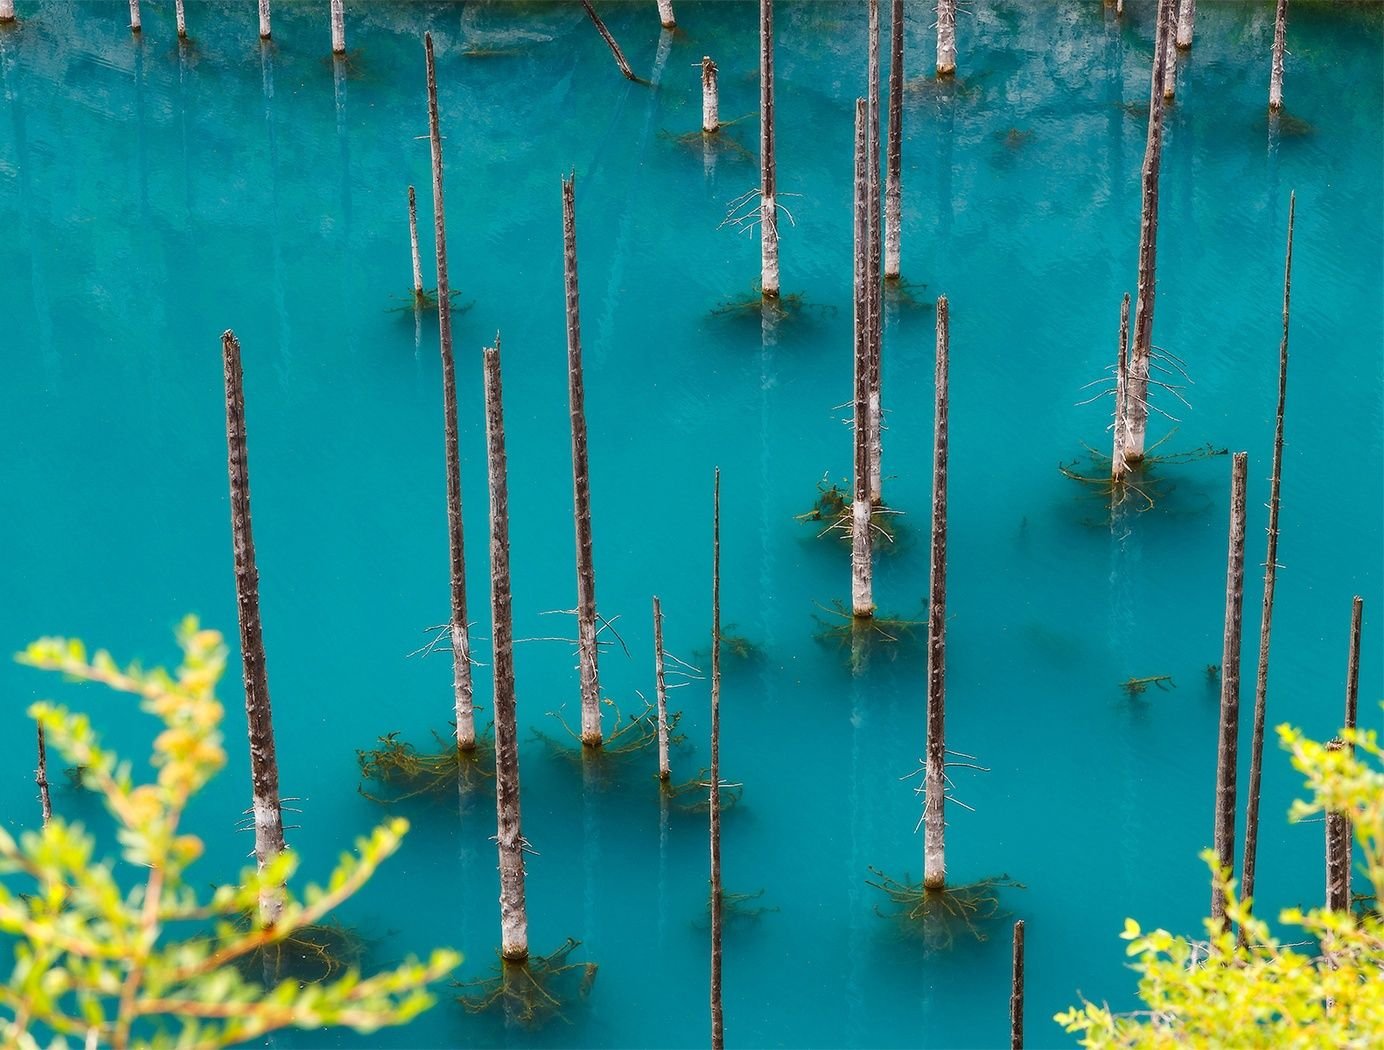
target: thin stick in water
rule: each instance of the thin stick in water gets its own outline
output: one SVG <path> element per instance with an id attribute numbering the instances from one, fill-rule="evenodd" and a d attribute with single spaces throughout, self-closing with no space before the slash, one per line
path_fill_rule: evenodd
<path id="1" fill-rule="evenodd" d="M 949 301 L 943 294 L 936 302 L 936 348 L 934 446 L 928 634 L 924 833 L 924 890 L 941 890 L 945 884 L 945 652 L 949 350 Z"/>
<path id="2" fill-rule="evenodd" d="M 1238 750 L 1240 667 L 1243 598 L 1247 453 L 1238 451 L 1233 457 L 1223 646 L 1215 803 L 1214 848 L 1220 873 L 1224 876 L 1232 871 L 1235 827 L 1236 774 Z M 1224 923 L 1226 901 L 1218 883 L 1212 893 L 1211 916 L 1213 921 Z"/>
<path id="3" fill-rule="evenodd" d="M 719 763 L 720 719 L 720 474 L 718 466 L 714 476 L 713 513 L 713 537 L 711 673 L 711 741 L 709 811 L 711 888 L 711 966 L 710 989 L 711 1033 L 712 1050 L 724 1050 L 724 1033 L 722 1003 L 722 929 L 723 911 L 720 839 L 720 792 Z"/>
<path id="4" fill-rule="evenodd" d="M 632 71 L 619 45 L 591 4 L 590 0 L 580 0 L 586 13 L 608 46 L 622 74 L 628 79 L 635 82 L 641 82 L 639 77 Z"/>

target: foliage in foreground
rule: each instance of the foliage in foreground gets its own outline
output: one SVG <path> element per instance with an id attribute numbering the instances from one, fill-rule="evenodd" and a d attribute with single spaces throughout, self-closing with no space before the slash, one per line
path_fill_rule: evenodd
<path id="1" fill-rule="evenodd" d="M 1248 913 L 1249 902 L 1234 898 L 1234 881 L 1216 869 L 1214 854 L 1203 854 L 1227 896 L 1227 918 L 1241 925 L 1248 944 L 1238 947 L 1235 934 L 1207 919 L 1208 943 L 1195 942 L 1160 929 L 1146 933 L 1130 918 L 1122 935 L 1139 978 L 1139 995 L 1148 1009 L 1124 1016 L 1089 1002 L 1055 1016 L 1069 1033 L 1080 1033 L 1082 1046 L 1102 1048 L 1229 1047 L 1384 1047 L 1384 923 L 1377 912 L 1286 909 L 1279 917 L 1283 925 L 1296 928 L 1292 945 L 1272 937 L 1267 924 Z M 1313 800 L 1294 803 L 1291 820 L 1331 812 L 1349 815 L 1376 900 L 1384 883 L 1384 775 L 1376 766 L 1384 754 L 1374 732 L 1346 731 L 1341 738 L 1377 761 L 1372 767 L 1354 756 L 1349 748 L 1329 748 L 1284 725 L 1277 730 L 1295 768 L 1304 775 Z"/>
<path id="2" fill-rule="evenodd" d="M 94 859 L 95 841 L 87 831 L 56 816 L 40 831 L 24 832 L 18 842 L 0 828 L 0 930 L 16 938 L 13 969 L 0 990 L 0 1045 L 28 1050 L 55 1036 L 94 1046 L 216 1047 L 252 1039 L 280 1028 L 343 1025 L 362 1031 L 406 1023 L 435 1002 L 426 988 L 458 964 L 458 955 L 446 950 L 367 978 L 352 970 L 329 982 L 305 985 L 289 978 L 268 989 L 243 978 L 236 964 L 298 936 L 358 890 L 400 843 L 407 822 L 390 821 L 356 843 L 357 855 L 344 854 L 325 887 L 309 886 L 300 899 L 286 886 L 297 860 L 287 851 L 261 873 L 247 869 L 238 885 L 222 885 L 204 901 L 186 872 L 203 851 L 202 840 L 179 830 L 188 802 L 226 762 L 219 729 L 224 709 L 214 694 L 227 658 L 221 635 L 188 618 L 177 631 L 184 659 L 175 672 L 118 666 L 105 650 L 89 658 L 79 640 L 41 638 L 19 656 L 20 662 L 140 697 L 142 709 L 163 721 L 151 761 L 158 775 L 153 783 L 134 783 L 130 765 L 103 749 L 88 717 L 47 702 L 29 709 L 65 760 L 83 768 L 86 785 L 99 793 L 116 824 L 123 861 L 141 874 L 135 886 L 121 887 L 113 862 Z M 253 919 L 262 890 L 281 896 L 284 910 L 271 926 Z"/>

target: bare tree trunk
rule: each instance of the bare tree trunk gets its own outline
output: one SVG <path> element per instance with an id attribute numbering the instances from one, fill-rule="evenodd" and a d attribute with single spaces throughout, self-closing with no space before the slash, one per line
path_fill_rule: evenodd
<path id="1" fill-rule="evenodd" d="M 15 20 L 14 0 L 0 0 L 0 24 L 11 22 Z"/>
<path id="2" fill-rule="evenodd" d="M 343 55 L 346 51 L 344 19 L 344 0 L 331 0 L 330 7 L 330 12 L 332 51 L 334 55 Z"/>
<path id="3" fill-rule="evenodd" d="M 52 816 L 51 798 L 46 768 L 46 746 L 43 726 L 40 723 L 37 727 L 37 766 L 35 772 L 35 782 L 39 792 L 43 827 L 47 826 Z"/>
<path id="4" fill-rule="evenodd" d="M 1167 31 L 1165 36 L 1164 49 L 1165 53 L 1164 66 L 1163 93 L 1165 101 L 1171 102 L 1175 98 L 1176 90 L 1177 62 L 1175 34 L 1171 31 Z"/>
<path id="5" fill-rule="evenodd" d="M 1350 911 L 1352 903 L 1353 826 L 1347 813 L 1328 811 L 1326 815 L 1326 895 L 1325 906 L 1330 910 L 1342 912 Z M 1362 599 L 1357 595 L 1353 599 L 1346 682 L 1345 729 L 1352 732 L 1356 727 L 1358 692 L 1358 676 L 1362 613 Z M 1356 748 L 1352 741 L 1337 739 L 1326 745 L 1333 750 L 1347 748 L 1353 754 Z"/>
<path id="6" fill-rule="evenodd" d="M 589 0 L 580 0 L 586 13 L 608 46 L 622 74 L 631 81 L 639 82 L 640 78 L 631 69 L 619 45 L 591 4 Z"/>
<path id="7" fill-rule="evenodd" d="M 177 36 L 181 39 L 185 39 L 187 36 L 184 0 L 175 0 L 175 16 Z"/>
<path id="8" fill-rule="evenodd" d="M 903 0 L 891 0 L 890 73 L 888 103 L 888 128 L 886 168 L 884 278 L 896 279 L 900 276 L 901 236 L 901 164 L 902 106 L 904 75 L 903 29 L 904 25 Z"/>
<path id="9" fill-rule="evenodd" d="M 669 731 L 667 705 L 667 694 L 663 637 L 663 619 L 660 600 L 656 594 L 653 598 L 654 643 L 655 649 L 655 675 L 657 708 L 659 779 L 665 783 L 670 780 Z"/>
<path id="10" fill-rule="evenodd" d="M 1345 727 L 1352 730 L 1356 728 L 1357 722 L 1359 667 L 1362 621 L 1362 597 L 1354 596 L 1352 603 L 1352 611 L 1348 657 L 1345 706 Z M 1350 750 L 1353 755 L 1356 745 L 1349 743 Z"/>
<path id="11" fill-rule="evenodd" d="M 957 4 L 956 0 L 937 0 L 937 49 L 936 72 L 939 76 L 954 74 L 956 69 L 956 18 Z"/>
<path id="12" fill-rule="evenodd" d="M 1158 0 L 1151 81 L 1150 109 L 1146 150 L 1142 168 L 1141 213 L 1138 272 L 1132 344 L 1127 392 L 1127 421 L 1126 458 L 1132 466 L 1142 460 L 1145 452 L 1154 309 L 1159 180 L 1163 134 L 1163 83 L 1167 59 L 1165 43 L 1171 24 L 1172 0 Z"/>
<path id="13" fill-rule="evenodd" d="M 493 711 L 495 726 L 497 832 L 500 879 L 501 955 L 507 961 L 522 961 L 528 957 L 524 848 L 521 820 L 510 573 L 506 457 L 503 416 L 499 337 L 498 332 L 494 346 L 483 350 L 488 476 L 490 496 L 490 554 L 494 689 Z"/>
<path id="14" fill-rule="evenodd" d="M 882 503 L 882 407 L 881 390 L 882 352 L 881 221 L 880 146 L 879 135 L 880 95 L 879 0 L 869 0 L 867 160 L 867 191 L 869 231 L 868 277 L 867 290 L 868 303 L 870 486 L 870 500 L 877 505 Z"/>
<path id="15" fill-rule="evenodd" d="M 1122 16 L 1124 11 L 1124 0 L 1116 0 L 1116 12 L 1117 16 Z"/>
<path id="16" fill-rule="evenodd" d="M 258 0 L 259 35 L 262 40 L 267 40 L 271 38 L 270 0 Z"/>
<path id="17" fill-rule="evenodd" d="M 760 231 L 761 235 L 761 291 L 764 298 L 777 298 L 780 293 L 778 232 L 777 222 L 774 120 L 773 21 L 773 0 L 760 0 L 760 147 L 761 169 Z"/>
<path id="18" fill-rule="evenodd" d="M 473 689 L 466 597 L 464 539 L 460 477 L 460 462 L 454 361 L 450 311 L 451 301 L 447 269 L 442 145 L 437 97 L 434 51 L 430 33 L 425 33 L 425 50 L 434 208 L 440 350 L 442 370 L 451 594 L 451 617 L 449 629 L 453 659 L 453 684 L 457 742 L 459 750 L 470 751 L 476 747 Z"/>
<path id="19" fill-rule="evenodd" d="M 259 604 L 258 579 L 252 530 L 243 379 L 239 341 L 229 329 L 222 336 L 226 405 L 226 425 L 234 571 L 236 584 L 252 780 L 252 807 L 257 867 L 262 872 L 285 848 L 277 762 Z M 272 923 L 282 910 L 282 899 L 269 889 L 259 896 L 261 920 Z"/>
<path id="20" fill-rule="evenodd" d="M 703 112 L 702 119 L 702 131 L 706 134 L 713 134 L 719 131 L 719 103 L 717 73 L 717 66 L 709 56 L 704 56 L 701 63 Z"/>
<path id="21" fill-rule="evenodd" d="M 1012 969 L 1010 1008 L 1011 1050 L 1023 1050 L 1024 981 L 1025 926 L 1023 920 L 1019 920 L 1014 923 Z"/>
<path id="22" fill-rule="evenodd" d="M 408 188 L 408 210 L 414 297 L 416 303 L 421 301 L 424 290 L 419 245 L 417 221 L 416 197 L 414 188 L 411 184 Z"/>
<path id="23" fill-rule="evenodd" d="M 1219 868 L 1223 874 L 1233 869 L 1237 757 L 1238 753 L 1240 665 L 1243 599 L 1246 483 L 1247 454 L 1240 451 L 1233 456 L 1225 615 L 1223 647 L 1215 806 L 1214 847 Z M 1226 902 L 1218 885 L 1212 893 L 1211 917 L 1224 923 Z"/>
<path id="24" fill-rule="evenodd" d="M 865 99 L 857 99 L 855 109 L 854 206 L 854 475 L 851 534 L 852 540 L 852 610 L 855 617 L 873 616 L 871 519 L 873 507 L 870 495 L 870 388 L 869 311 L 867 281 L 868 216 L 866 163 L 868 108 Z"/>
<path id="25" fill-rule="evenodd" d="M 133 33 L 139 34 L 142 29 L 140 5 L 140 0 L 129 0 L 130 20 L 130 27 Z"/>
<path id="26" fill-rule="evenodd" d="M 1269 96 L 1269 110 L 1276 112 L 1281 110 L 1283 105 L 1282 90 L 1286 36 L 1286 22 L 1287 0 L 1277 0 L 1274 35 L 1272 49 L 1271 78 Z"/>
<path id="27" fill-rule="evenodd" d="M 1241 878 L 1241 897 L 1252 902 L 1255 889 L 1257 841 L 1271 628 L 1276 579 L 1279 512 L 1287 371 L 1293 228 L 1295 209 L 1295 194 L 1290 196 L 1282 317 L 1283 323 L 1279 352 L 1278 391 L 1268 512 L 1267 544 L 1257 666 L 1249 781 L 1247 787 L 1246 822 Z M 1244 930 L 1241 926 L 1240 939 L 1244 944 Z"/>
<path id="28" fill-rule="evenodd" d="M 1113 432 L 1112 467 L 1112 481 L 1117 483 L 1123 480 L 1129 471 L 1126 448 L 1128 421 L 1128 378 L 1129 364 L 1128 353 L 1130 296 L 1126 292 L 1122 298 L 1119 345 L 1117 357 L 1115 418 Z"/>
<path id="29" fill-rule="evenodd" d="M 657 5 L 662 28 L 667 29 L 672 29 L 676 27 L 676 20 L 672 4 L 672 0 L 657 0 Z"/>
<path id="30" fill-rule="evenodd" d="M 1196 5 L 1196 0 L 1181 0 L 1178 13 L 1176 39 L 1176 46 L 1180 49 L 1186 50 L 1191 48 L 1193 39 Z"/>
<path id="31" fill-rule="evenodd" d="M 584 746 L 601 747 L 603 739 L 601 719 L 596 612 L 587 440 L 581 348 L 573 175 L 562 179 L 562 198 L 568 375 L 577 577 L 577 609 L 578 649 L 581 685 L 581 740 Z"/>
<path id="32" fill-rule="evenodd" d="M 722 1004 L 722 947 L 723 897 L 721 876 L 719 747 L 720 727 L 720 470 L 715 470 L 713 508 L 713 624 L 711 644 L 711 751 L 709 807 L 711 892 L 711 966 L 710 987 L 711 1043 L 713 1050 L 724 1050 L 724 1034 Z"/>
<path id="33" fill-rule="evenodd" d="M 924 834 L 925 863 L 924 886 L 925 890 L 941 890 L 945 884 L 945 738 L 944 734 L 947 500 L 949 329 L 949 301 L 943 294 L 936 302 L 936 357 L 933 477 L 928 640 Z"/>

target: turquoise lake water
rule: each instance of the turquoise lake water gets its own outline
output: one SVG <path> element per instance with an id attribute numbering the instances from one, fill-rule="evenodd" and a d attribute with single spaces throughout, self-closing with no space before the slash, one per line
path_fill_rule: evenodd
<path id="1" fill-rule="evenodd" d="M 21 26 L 0 33 L 0 464 L 0 651 L 58 632 L 153 662 L 174 659 L 170 629 L 189 610 L 235 639 L 219 333 L 233 327 L 242 341 L 263 612 L 283 789 L 301 811 L 289 836 L 312 877 L 382 814 L 357 792 L 355 749 L 394 729 L 423 744 L 452 714 L 449 657 L 407 657 L 449 613 L 437 324 L 391 310 L 410 286 L 405 186 L 418 186 L 427 282 L 432 274 L 422 31 L 435 33 L 446 157 L 451 281 L 468 307 L 454 322 L 478 694 L 489 707 L 487 516 L 479 349 L 503 332 L 517 637 L 557 636 L 574 592 L 558 176 L 575 169 L 598 602 L 626 642 L 603 656 L 604 689 L 628 712 L 652 692 L 650 596 L 662 596 L 669 651 L 706 669 L 712 466 L 723 468 L 723 620 L 760 650 L 724 666 L 722 770 L 746 792 L 724 824 L 725 885 L 774 910 L 726 929 L 726 1040 L 738 1046 L 994 1046 L 1006 1041 L 1010 919 L 1027 920 L 1029 1045 L 1064 1044 L 1049 1016 L 1083 994 L 1131 1009 L 1134 988 L 1117 935 L 1124 917 L 1196 933 L 1210 894 L 1199 852 L 1211 839 L 1221 639 L 1230 459 L 1171 466 L 1159 506 L 1110 528 L 1102 503 L 1057 469 L 1106 439 L 1108 403 L 1075 407 L 1115 358 L 1119 296 L 1135 284 L 1140 164 L 1148 89 L 1153 5 L 1132 1 L 1122 24 L 1099 4 L 973 4 L 961 22 L 959 84 L 913 87 L 905 98 L 903 271 L 917 302 L 893 308 L 885 331 L 886 498 L 905 513 L 898 549 L 877 559 L 876 595 L 883 610 L 921 618 L 926 591 L 935 295 L 952 302 L 948 744 L 991 771 L 959 771 L 949 825 L 949 874 L 958 882 L 1005 872 L 1018 881 L 988 939 L 935 948 L 900 936 L 867 870 L 922 874 L 913 772 L 924 749 L 924 659 L 916 646 L 852 674 L 840 650 L 817 639 L 823 607 L 849 596 L 846 553 L 793 518 L 850 468 L 850 190 L 853 99 L 864 91 L 864 5 L 786 2 L 777 9 L 779 187 L 797 222 L 782 235 L 783 286 L 809 305 L 776 327 L 712 311 L 752 292 L 759 245 L 719 225 L 731 201 L 757 184 L 757 5 L 676 2 L 681 31 L 661 42 L 653 3 L 599 5 L 636 71 L 661 74 L 657 89 L 625 82 L 577 4 L 347 4 L 352 76 L 333 79 L 326 4 L 276 4 L 273 48 L 261 53 L 252 3 L 188 3 L 193 49 L 179 57 L 169 3 L 144 3 L 144 40 L 131 40 L 125 3 L 20 2 Z M 1265 111 L 1273 3 L 1203 3 L 1166 132 L 1155 340 L 1184 359 L 1193 382 L 1168 449 L 1248 449 L 1250 478 L 1242 739 L 1249 740 L 1289 191 L 1297 192 L 1290 377 L 1269 719 L 1330 736 L 1341 719 L 1350 596 L 1365 596 L 1361 721 L 1378 726 L 1384 586 L 1384 208 L 1384 11 L 1373 5 L 1293 4 L 1285 92 L 1290 123 L 1271 136 Z M 675 817 L 662 836 L 652 754 L 615 789 L 584 793 L 580 773 L 526 733 L 578 719 L 578 676 L 567 646 L 532 640 L 517 652 L 532 947 L 544 953 L 572 935 L 601 970 L 590 999 L 540 1034 L 507 1030 L 445 1001 L 409 1028 L 370 1036 L 294 1033 L 281 1046 L 695 1046 L 707 1041 L 706 830 L 698 816 Z M 414 827 L 402 850 L 342 916 L 373 942 L 376 965 L 443 943 L 464 951 L 463 978 L 488 970 L 498 943 L 493 811 L 483 798 L 470 808 L 403 806 Z M 0 663 L 0 809 L 9 828 L 36 825 L 28 702 L 54 693 L 91 709 L 110 742 L 137 758 L 152 728 L 121 699 L 82 690 Z M 1258 878 L 1262 909 L 1321 900 L 1321 828 L 1283 820 L 1301 783 L 1269 740 Z M 238 871 L 252 842 L 232 829 L 250 793 L 238 670 L 225 681 L 229 767 L 195 809 L 206 883 Z M 717 59 L 728 134 L 747 148 L 708 160 L 677 138 L 699 127 L 701 55 Z M 706 682 L 673 693 L 690 744 L 674 756 L 674 778 L 690 778 L 708 761 Z M 906 64 L 920 78 L 933 64 L 932 5 L 908 3 Z M 96 821 L 94 802 L 63 786 L 53 800 L 63 814 Z M 1177 688 L 1129 699 L 1121 681 L 1170 674 Z"/>

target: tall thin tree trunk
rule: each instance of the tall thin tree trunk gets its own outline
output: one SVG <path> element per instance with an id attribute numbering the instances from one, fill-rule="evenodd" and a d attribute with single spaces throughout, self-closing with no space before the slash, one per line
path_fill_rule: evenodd
<path id="1" fill-rule="evenodd" d="M 133 33 L 141 33 L 142 27 L 140 5 L 140 0 L 129 0 L 130 20 L 130 27 Z"/>
<path id="2" fill-rule="evenodd" d="M 573 175 L 562 179 L 562 200 L 568 376 L 577 578 L 577 621 L 581 692 L 581 740 L 584 746 L 600 747 L 603 742 L 598 664 L 597 625 L 592 538 L 588 455 L 581 348 Z"/>
<path id="3" fill-rule="evenodd" d="M 416 196 L 414 188 L 411 184 L 408 188 L 408 211 L 414 298 L 416 303 L 421 302 L 424 291 L 419 244 L 417 221 Z"/>
<path id="4" fill-rule="evenodd" d="M 881 200 L 879 123 L 880 113 L 880 57 L 879 0 L 869 0 L 867 160 L 867 189 L 869 232 L 868 277 L 869 367 L 870 498 L 875 505 L 882 504 L 882 409 L 881 388 L 882 374 Z"/>
<path id="5" fill-rule="evenodd" d="M 778 228 L 777 223 L 775 146 L 774 124 L 773 0 L 760 0 L 760 148 L 761 170 L 760 226 L 761 240 L 761 291 L 764 298 L 776 299 L 780 293 Z"/>
<path id="6" fill-rule="evenodd" d="M 937 45 L 936 72 L 939 76 L 954 74 L 956 69 L 956 30 L 957 0 L 937 0 Z"/>
<path id="7" fill-rule="evenodd" d="M 945 884 L 945 738 L 944 734 L 945 678 L 947 491 L 949 344 L 949 301 L 943 294 L 936 302 L 936 354 L 933 477 L 928 635 L 924 834 L 925 865 L 924 886 L 926 890 L 941 890 Z"/>
<path id="8" fill-rule="evenodd" d="M 331 0 L 330 7 L 330 14 L 332 49 L 333 55 L 344 55 L 346 51 L 344 17 L 344 0 Z"/>
<path id="9" fill-rule="evenodd" d="M 1186 50 L 1191 48 L 1193 40 L 1196 6 L 1196 0 L 1181 0 L 1178 13 L 1176 39 L 1176 46 L 1180 49 Z"/>
<path id="10" fill-rule="evenodd" d="M 1251 762 L 1247 793 L 1245 838 L 1241 874 L 1241 896 L 1252 903 L 1255 887 L 1257 842 L 1271 629 L 1276 579 L 1279 512 L 1288 354 L 1290 292 L 1295 199 L 1295 193 L 1290 198 L 1284 284 L 1282 319 L 1282 335 L 1279 350 L 1277 403 L 1268 512 L 1267 546 L 1261 614 L 1251 748 Z M 1241 926 L 1240 935 L 1242 944 L 1245 930 Z"/>
<path id="11" fill-rule="evenodd" d="M 1014 922 L 1010 1010 L 1011 1050 L 1022 1050 L 1024 1039 L 1024 974 L 1025 952 L 1025 925 L 1023 919 Z"/>
<path id="12" fill-rule="evenodd" d="M 176 31 L 179 39 L 183 39 L 187 37 L 184 0 L 175 0 L 175 13 Z"/>
<path id="13" fill-rule="evenodd" d="M 259 37 L 263 40 L 267 40 L 271 38 L 271 27 L 270 0 L 258 0 Z"/>
<path id="14" fill-rule="evenodd" d="M 1247 453 L 1237 452 L 1233 458 L 1221 686 L 1215 805 L 1214 848 L 1219 868 L 1223 874 L 1233 869 L 1234 855 L 1236 780 L 1238 748 L 1240 667 L 1243 597 Z M 1212 893 L 1211 918 L 1224 922 L 1226 901 L 1218 885 Z"/>
<path id="15" fill-rule="evenodd" d="M 38 789 L 41 808 L 43 827 L 47 826 L 52 816 L 52 811 L 49 782 L 47 778 L 45 733 L 43 727 L 40 723 L 37 727 L 37 764 L 35 772 L 35 783 Z"/>
<path id="16" fill-rule="evenodd" d="M 1353 827 L 1350 818 L 1346 813 L 1327 811 L 1326 819 L 1326 908 L 1337 911 L 1349 911 L 1352 904 Z M 1349 643 L 1345 701 L 1345 730 L 1355 731 L 1357 716 L 1359 657 L 1362 621 L 1362 598 L 1356 595 L 1353 599 Z M 1348 739 L 1331 742 L 1330 747 L 1347 747 L 1353 756 L 1355 749 L 1354 741 Z"/>
<path id="17" fill-rule="evenodd" d="M 721 876 L 719 743 L 720 735 L 720 471 L 717 467 L 714 478 L 713 511 L 713 581 L 711 659 L 711 751 L 709 809 L 710 847 L 711 971 L 710 980 L 711 1043 L 713 1050 L 724 1050 L 724 1036 L 722 1001 L 722 945 L 723 897 Z"/>
<path id="18" fill-rule="evenodd" d="M 656 699 L 657 707 L 659 779 L 666 784 L 670 779 L 670 749 L 667 703 L 667 693 L 663 639 L 663 618 L 659 596 L 655 595 L 653 599 L 653 617 L 654 631 Z"/>
<path id="19" fill-rule="evenodd" d="M 226 405 L 226 425 L 233 553 L 249 741 L 252 787 L 252 809 L 257 867 L 262 872 L 285 848 L 277 762 L 259 604 L 258 577 L 252 528 L 244 394 L 240 344 L 229 329 L 222 336 Z M 283 903 L 278 894 L 268 889 L 260 895 L 260 916 L 265 923 L 276 920 Z"/>
<path id="20" fill-rule="evenodd" d="M 896 279 L 900 276 L 901 256 L 901 159 L 904 38 L 904 11 L 903 0 L 891 0 L 890 69 L 888 104 L 888 129 L 886 171 L 884 277 L 888 279 Z"/>
<path id="21" fill-rule="evenodd" d="M 702 131 L 706 134 L 713 134 L 719 131 L 719 104 L 717 66 L 710 56 L 703 56 L 701 65 L 703 110 L 702 121 Z"/>
<path id="22" fill-rule="evenodd" d="M 673 7 L 672 0 L 657 0 L 657 5 L 662 28 L 667 29 L 671 29 L 676 28 L 676 21 Z"/>
<path id="23" fill-rule="evenodd" d="M 1361 596 L 1355 596 L 1352 601 L 1352 613 L 1348 657 L 1345 705 L 1345 727 L 1354 730 L 1357 722 L 1359 670 L 1363 602 Z M 1356 747 L 1352 742 L 1349 749 L 1353 755 Z"/>
<path id="24" fill-rule="evenodd" d="M 1271 75 L 1269 98 L 1269 110 L 1276 112 L 1282 109 L 1283 102 L 1282 91 L 1286 37 L 1286 22 L 1287 0 L 1278 0 L 1276 10 L 1274 35 L 1272 48 Z"/>
<path id="25" fill-rule="evenodd" d="M 490 498 L 490 555 L 494 688 L 493 711 L 495 727 L 497 834 L 500 878 L 501 954 L 505 961 L 522 961 L 528 957 L 524 851 L 520 807 L 520 785 L 513 644 L 507 493 L 507 473 L 502 398 L 499 334 L 493 347 L 483 350 L 488 475 Z"/>
<path id="26" fill-rule="evenodd" d="M 619 45 L 591 4 L 589 0 L 580 0 L 586 13 L 608 46 L 622 74 L 628 79 L 638 83 L 640 79 L 631 69 Z"/>
<path id="27" fill-rule="evenodd" d="M 437 96 L 434 54 L 431 33 L 425 33 L 425 47 L 434 211 L 440 348 L 443 389 L 449 549 L 451 618 L 449 628 L 453 661 L 453 685 L 457 744 L 461 751 L 472 751 L 476 745 L 472 672 L 466 598 L 464 543 L 455 375 L 451 323 L 451 300 L 447 269 L 442 144 Z"/>
<path id="28" fill-rule="evenodd" d="M 855 107 L 854 176 L 854 275 L 854 431 L 854 472 L 851 535 L 852 541 L 852 610 L 855 617 L 871 617 L 874 610 L 872 595 L 872 547 L 871 520 L 873 507 L 870 495 L 870 384 L 869 309 L 866 284 L 868 267 L 867 137 L 868 107 L 865 99 L 857 99 Z"/>
<path id="29" fill-rule="evenodd" d="M 1141 210 L 1138 273 L 1127 395 L 1127 424 L 1126 457 L 1131 465 L 1141 462 L 1145 454 L 1156 276 L 1156 252 L 1158 221 L 1159 181 L 1163 135 L 1163 86 L 1167 57 L 1165 42 L 1171 26 L 1172 0 L 1158 0 L 1151 80 L 1150 107 L 1146 149 L 1141 176 Z"/>
<path id="30" fill-rule="evenodd" d="M 1121 306 L 1119 346 L 1117 355 L 1115 416 L 1113 431 L 1112 466 L 1112 481 L 1117 483 L 1123 480 L 1128 473 L 1126 446 L 1128 422 L 1128 382 L 1129 360 L 1128 353 L 1130 296 L 1125 292 Z"/>

